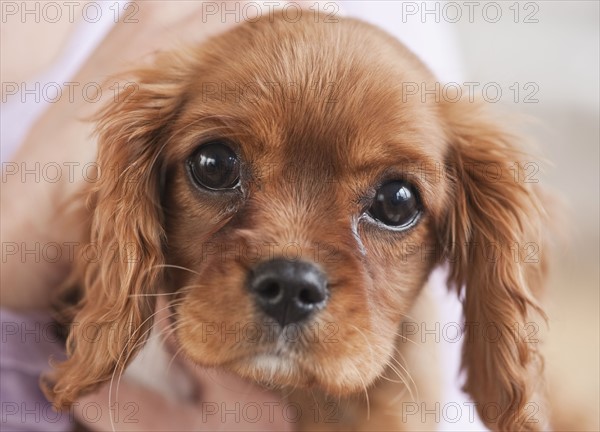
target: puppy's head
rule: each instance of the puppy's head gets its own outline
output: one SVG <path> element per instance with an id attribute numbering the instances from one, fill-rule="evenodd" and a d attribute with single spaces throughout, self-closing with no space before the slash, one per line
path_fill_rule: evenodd
<path id="1" fill-rule="evenodd" d="M 60 405 L 71 402 L 78 394 L 109 378 L 129 361 L 144 340 L 151 325 L 157 294 L 170 298 L 171 325 L 185 354 L 201 365 L 224 366 L 246 377 L 279 385 L 316 386 L 337 395 L 360 390 L 381 374 L 394 350 L 398 328 L 437 262 L 450 261 L 452 284 L 464 292 L 466 321 L 480 324 L 467 327 L 464 354 L 468 390 L 477 401 L 499 403 L 502 411 L 497 427 L 522 423 L 521 412 L 530 395 L 526 378 L 533 350 L 514 333 L 535 305 L 532 295 L 538 266 L 523 264 L 513 253 L 528 242 L 537 243 L 538 202 L 515 163 L 522 159 L 509 136 L 482 116 L 478 106 L 407 96 L 407 84 L 434 87 L 434 78 L 412 53 L 381 31 L 358 21 L 316 22 L 311 17 L 292 23 L 278 16 L 243 25 L 192 50 L 160 54 L 153 66 L 137 71 L 130 95 L 105 109 L 99 125 L 99 165 L 112 175 L 102 175 L 94 190 L 92 239 L 104 253 L 100 260 L 85 265 L 85 294 L 69 340 L 70 359 L 59 367 L 51 394 Z M 480 333 L 490 323 L 500 329 L 500 338 L 491 341 Z M 89 324 L 96 328 L 94 343 L 89 343 Z"/>

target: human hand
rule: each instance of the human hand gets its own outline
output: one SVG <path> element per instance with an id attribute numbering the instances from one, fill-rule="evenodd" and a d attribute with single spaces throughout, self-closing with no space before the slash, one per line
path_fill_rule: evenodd
<path id="1" fill-rule="evenodd" d="M 94 393 L 81 398 L 74 406 L 74 416 L 86 429 L 97 431 L 166 431 L 170 430 L 183 431 L 189 430 L 200 431 L 226 430 L 231 431 L 293 431 L 293 425 L 287 417 L 293 415 L 286 412 L 289 406 L 276 395 L 224 372 L 217 372 L 196 367 L 193 377 L 200 390 L 201 397 L 194 401 L 174 401 L 155 391 L 150 390 L 139 384 L 123 379 L 120 384 L 117 397 L 114 390 L 109 404 L 110 385 L 106 385 Z"/>

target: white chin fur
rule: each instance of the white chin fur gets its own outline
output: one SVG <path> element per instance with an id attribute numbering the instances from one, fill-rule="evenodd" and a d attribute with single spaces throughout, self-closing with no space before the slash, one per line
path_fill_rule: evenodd
<path id="1" fill-rule="evenodd" d="M 288 357 L 284 357 L 268 354 L 261 354 L 254 357 L 249 361 L 252 368 L 254 368 L 262 379 L 267 382 L 273 380 L 277 377 L 290 377 L 298 372 L 293 360 Z"/>

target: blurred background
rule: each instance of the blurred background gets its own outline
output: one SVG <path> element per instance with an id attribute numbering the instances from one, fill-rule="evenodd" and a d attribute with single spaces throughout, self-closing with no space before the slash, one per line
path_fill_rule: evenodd
<path id="1" fill-rule="evenodd" d="M 481 1 L 471 17 L 466 2 L 396 2 L 403 16 L 386 16 L 388 28 L 396 27 L 399 33 L 412 34 L 413 43 L 426 42 L 431 46 L 439 43 L 441 26 L 452 47 L 452 52 L 441 48 L 428 54 L 434 70 L 451 70 L 444 79 L 460 76 L 465 82 L 479 83 L 474 93 L 480 97 L 483 86 L 488 83 L 498 84 L 502 91 L 497 107 L 518 116 L 527 116 L 531 121 L 518 127 L 537 144 L 539 153 L 549 161 L 535 177 L 565 203 L 566 218 L 556 220 L 564 237 L 554 257 L 547 301 L 550 321 L 546 350 L 546 367 L 549 372 L 554 414 L 560 417 L 562 424 L 576 430 L 600 430 L 599 410 L 600 398 L 599 196 L 600 137 L 599 132 L 600 62 L 599 1 L 499 2 L 502 16 L 497 18 L 497 7 L 485 8 L 490 2 Z M 3 15 L 0 46 L 2 82 L 23 82 L 33 79 L 62 55 L 74 28 L 68 21 L 5 20 Z M 378 15 L 376 2 L 361 5 L 369 15 Z M 2 152 L 7 152 L 8 141 L 3 130 Z M 440 14 L 423 14 L 423 9 L 437 10 Z M 356 2 L 346 3 L 349 10 L 357 10 Z M 19 3 L 2 1 L 3 14 L 7 3 Z M 457 9 L 462 15 L 456 20 Z"/>

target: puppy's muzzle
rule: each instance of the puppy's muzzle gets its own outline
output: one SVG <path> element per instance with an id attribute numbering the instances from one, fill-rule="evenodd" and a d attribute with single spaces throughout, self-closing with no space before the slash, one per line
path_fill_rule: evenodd
<path id="1" fill-rule="evenodd" d="M 314 264 L 303 261 L 292 261 L 284 259 L 275 259 L 257 265 L 249 274 L 248 287 L 260 309 L 268 316 L 274 319 L 283 327 L 287 325 L 300 322 L 307 319 L 318 310 L 325 306 L 329 297 L 329 292 L 326 275 Z"/>

